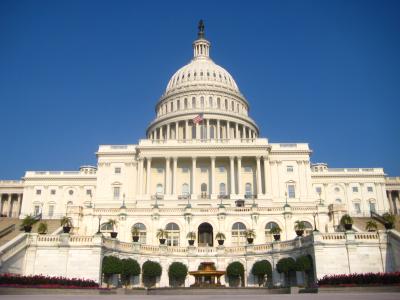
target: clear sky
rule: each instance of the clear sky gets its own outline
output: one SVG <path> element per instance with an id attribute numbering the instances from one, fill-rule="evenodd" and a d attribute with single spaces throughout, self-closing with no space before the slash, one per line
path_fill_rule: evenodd
<path id="1" fill-rule="evenodd" d="M 383 167 L 390 176 L 400 174 L 400 1 L 297 1 L 76 1 L 2 1 L 0 6 L 0 179 L 18 179 L 28 170 L 77 170 L 82 164 L 96 164 L 95 152 L 100 144 L 134 144 L 144 137 L 146 126 L 155 117 L 154 107 L 172 74 L 192 58 L 191 44 L 196 37 L 198 19 L 205 19 L 206 37 L 212 42 L 211 55 L 215 62 L 226 68 L 233 76 L 250 103 L 250 114 L 261 128 L 261 136 L 269 138 L 270 142 L 308 142 L 313 150 L 312 162 L 328 162 L 330 167 Z"/>

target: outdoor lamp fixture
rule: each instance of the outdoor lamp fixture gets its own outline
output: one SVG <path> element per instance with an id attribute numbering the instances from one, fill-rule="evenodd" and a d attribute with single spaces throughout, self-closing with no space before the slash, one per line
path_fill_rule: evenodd
<path id="1" fill-rule="evenodd" d="M 97 234 L 100 234 L 101 233 L 100 228 L 100 224 L 102 216 L 100 215 L 98 215 L 98 222 L 99 220 L 98 225 L 98 230 Z"/>
<path id="2" fill-rule="evenodd" d="M 318 213 L 316 212 L 313 213 L 314 225 L 314 230 L 313 231 L 315 232 L 319 230 L 316 228 L 316 217 Z"/>
<path id="3" fill-rule="evenodd" d="M 125 192 L 123 195 L 123 200 L 122 204 L 120 208 L 123 209 L 127 208 L 126 207 L 125 202 Z"/>

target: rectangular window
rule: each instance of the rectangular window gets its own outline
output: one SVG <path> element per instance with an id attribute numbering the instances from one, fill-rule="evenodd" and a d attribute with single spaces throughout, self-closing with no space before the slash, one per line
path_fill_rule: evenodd
<path id="1" fill-rule="evenodd" d="M 375 203 L 371 202 L 370 203 L 370 212 L 374 212 L 375 214 L 376 210 L 376 207 Z"/>
<path id="2" fill-rule="evenodd" d="M 54 205 L 50 205 L 49 208 L 48 216 L 51 217 L 54 215 Z"/>
<path id="3" fill-rule="evenodd" d="M 295 198 L 295 186 L 293 185 L 288 185 L 288 197 L 291 198 Z"/>
<path id="4" fill-rule="evenodd" d="M 55 195 L 56 194 L 56 190 L 54 189 L 51 190 L 51 195 Z"/>
<path id="5" fill-rule="evenodd" d="M 252 172 L 252 167 L 250 166 L 244 166 L 244 171 L 247 172 Z"/>
<path id="6" fill-rule="evenodd" d="M 287 172 L 289 173 L 293 172 L 293 166 L 292 165 L 288 165 L 287 168 Z"/>
<path id="7" fill-rule="evenodd" d="M 358 187 L 352 187 L 352 189 L 353 193 L 357 193 L 358 191 Z"/>
<path id="8" fill-rule="evenodd" d="M 316 192 L 317 194 L 321 194 L 322 190 L 321 187 L 316 187 Z"/>
<path id="9" fill-rule="evenodd" d="M 188 173 L 189 172 L 189 168 L 187 167 L 182 167 L 182 173 Z"/>
<path id="10" fill-rule="evenodd" d="M 119 167 L 115 167 L 114 172 L 116 174 L 121 174 L 121 168 Z"/>
<path id="11" fill-rule="evenodd" d="M 40 207 L 41 206 L 37 205 L 35 206 L 34 207 L 34 216 L 38 216 L 40 213 Z"/>
<path id="12" fill-rule="evenodd" d="M 86 195 L 91 196 L 92 196 L 92 190 L 88 189 L 87 191 L 86 189 Z"/>
<path id="13" fill-rule="evenodd" d="M 367 188 L 368 193 L 369 192 L 373 192 L 373 187 L 369 186 Z"/>
<path id="14" fill-rule="evenodd" d="M 36 191 L 36 195 L 41 195 L 41 190 L 39 189 L 37 190 Z"/>
<path id="15" fill-rule="evenodd" d="M 163 174 L 164 169 L 162 168 L 157 168 L 157 172 L 161 174 L 162 172 Z"/>
<path id="16" fill-rule="evenodd" d="M 200 170 L 201 168 L 201 173 L 207 173 L 208 170 L 207 167 L 201 167 Z"/>
<path id="17" fill-rule="evenodd" d="M 220 172 L 222 173 L 226 171 L 224 166 L 220 166 L 219 168 L 219 172 Z"/>
<path id="18" fill-rule="evenodd" d="M 120 197 L 120 187 L 114 187 L 113 190 L 114 199 L 119 199 Z"/>
<path id="19" fill-rule="evenodd" d="M 360 203 L 354 203 L 354 209 L 357 214 L 360 214 L 361 212 L 361 210 Z"/>

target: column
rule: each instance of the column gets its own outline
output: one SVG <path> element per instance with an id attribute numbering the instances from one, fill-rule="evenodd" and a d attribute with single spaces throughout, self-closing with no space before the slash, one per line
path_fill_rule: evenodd
<path id="1" fill-rule="evenodd" d="M 143 195 L 143 184 L 144 186 L 143 177 L 143 170 L 144 166 L 143 162 L 143 158 L 139 158 L 138 171 L 138 187 L 139 195 Z"/>
<path id="2" fill-rule="evenodd" d="M 166 177 L 165 184 L 166 188 L 165 190 L 167 195 L 170 195 L 171 193 L 171 181 L 170 158 L 168 157 L 166 157 L 166 162 L 165 166 L 166 172 Z"/>
<path id="3" fill-rule="evenodd" d="M 210 139 L 209 138 L 209 120 L 207 119 L 204 120 L 205 126 L 205 136 L 203 138 L 206 140 Z"/>
<path id="4" fill-rule="evenodd" d="M 18 203 L 16 211 L 16 217 L 19 217 L 21 209 L 22 204 L 22 200 L 23 194 L 18 194 Z"/>
<path id="5" fill-rule="evenodd" d="M 195 125 L 194 123 L 196 130 L 195 129 L 196 134 L 196 139 L 199 140 L 200 139 L 199 128 L 199 123 L 196 123 Z"/>
<path id="6" fill-rule="evenodd" d="M 241 174 L 241 168 L 242 170 L 241 163 L 241 157 L 237 157 L 237 162 L 238 166 L 237 171 L 238 190 L 238 194 L 241 195 L 243 195 L 242 189 Z"/>
<path id="7" fill-rule="evenodd" d="M 262 194 L 262 186 L 261 173 L 260 160 L 260 156 L 257 156 L 256 159 L 257 171 L 256 175 L 257 179 L 257 197 Z"/>
<path id="8" fill-rule="evenodd" d="M 394 211 L 393 202 L 392 195 L 392 191 L 390 190 L 388 191 L 387 192 L 387 198 L 389 202 L 389 206 L 391 211 L 391 213 L 397 213 Z"/>
<path id="9" fill-rule="evenodd" d="M 179 122 L 177 122 L 179 121 L 175 122 L 175 140 L 179 140 Z"/>
<path id="10" fill-rule="evenodd" d="M 8 207 L 8 211 L 7 216 L 9 217 L 13 216 L 11 215 L 12 213 L 12 195 L 14 194 L 10 193 L 8 199 L 9 199 L 8 203 L 9 201 Z"/>
<path id="11" fill-rule="evenodd" d="M 177 162 L 178 158 L 176 157 L 174 157 L 173 160 L 173 193 L 174 195 L 178 195 L 177 188 Z"/>
<path id="12" fill-rule="evenodd" d="M 211 195 L 215 195 L 216 194 L 215 177 L 215 162 L 216 158 L 214 157 L 215 156 L 211 157 L 211 184 L 210 191 Z"/>
<path id="13" fill-rule="evenodd" d="M 220 136 L 220 121 L 221 120 L 217 119 L 217 125 L 216 129 L 217 127 L 216 132 L 217 130 L 216 135 L 216 137 L 218 141 L 221 137 Z"/>
<path id="14" fill-rule="evenodd" d="M 196 157 L 192 157 L 192 183 L 191 187 L 192 193 L 192 199 L 196 199 L 197 197 L 196 177 Z"/>
<path id="15" fill-rule="evenodd" d="M 226 123 L 226 127 L 227 135 L 226 134 L 227 139 L 230 139 L 230 123 L 228 120 Z"/>
<path id="16" fill-rule="evenodd" d="M 237 121 L 235 124 L 235 138 L 238 139 L 239 139 L 239 129 Z"/>
<path id="17" fill-rule="evenodd" d="M 234 157 L 230 157 L 230 194 L 232 195 L 236 194 L 235 187 L 235 178 L 234 161 Z"/>
<path id="18" fill-rule="evenodd" d="M 185 120 L 185 140 L 188 140 L 189 138 L 189 128 L 188 130 L 189 126 L 189 121 L 187 120 Z"/>
<path id="19" fill-rule="evenodd" d="M 146 172 L 147 179 L 146 182 L 146 194 L 149 195 L 150 195 L 151 176 L 151 158 L 146 158 L 147 163 Z"/>
<path id="20" fill-rule="evenodd" d="M 264 182 L 265 194 L 270 194 L 271 190 L 271 189 L 269 185 L 270 181 L 268 180 L 268 176 L 270 176 L 269 167 L 269 163 L 267 157 L 263 156 L 264 174 Z"/>
<path id="21" fill-rule="evenodd" d="M 170 125 L 168 122 L 167 126 L 166 139 L 169 140 L 170 138 Z"/>

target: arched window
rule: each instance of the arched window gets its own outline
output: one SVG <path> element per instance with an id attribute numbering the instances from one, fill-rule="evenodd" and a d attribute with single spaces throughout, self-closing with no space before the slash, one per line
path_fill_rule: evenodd
<path id="1" fill-rule="evenodd" d="M 228 101 L 229 100 L 225 99 L 225 110 L 228 110 Z"/>
<path id="2" fill-rule="evenodd" d="M 275 222 L 268 222 L 265 227 L 265 233 L 266 241 L 269 242 L 273 240 L 272 236 L 270 232 L 272 228 L 279 227 L 279 225 Z"/>
<path id="3" fill-rule="evenodd" d="M 179 234 L 180 236 L 179 226 L 175 223 L 168 223 L 165 228 L 168 234 L 167 239 L 167 245 L 170 246 L 178 246 L 179 244 Z"/>
<path id="4" fill-rule="evenodd" d="M 137 228 L 139 232 L 139 243 L 144 244 L 146 244 L 146 226 L 142 223 L 137 223 L 133 225 L 132 228 Z"/>
<path id="5" fill-rule="evenodd" d="M 180 108 L 180 100 L 177 100 L 177 105 L 176 110 L 179 110 Z"/>
<path id="6" fill-rule="evenodd" d="M 220 98 L 217 98 L 217 106 L 219 110 L 221 107 L 221 103 Z"/>
<path id="7" fill-rule="evenodd" d="M 188 183 L 184 183 L 182 186 L 182 194 L 185 196 L 189 195 L 190 191 L 189 190 L 189 185 Z"/>
<path id="8" fill-rule="evenodd" d="M 376 204 L 374 200 L 370 200 L 369 202 L 369 206 L 370 212 L 374 212 L 375 214 L 376 210 Z"/>
<path id="9" fill-rule="evenodd" d="M 313 230 L 313 226 L 307 221 L 303 221 L 305 226 L 304 234 L 307 235 L 311 234 Z"/>
<path id="10" fill-rule="evenodd" d="M 186 97 L 184 100 L 184 109 L 187 109 L 188 107 L 188 102 Z"/>
<path id="11" fill-rule="evenodd" d="M 214 107 L 213 102 L 213 98 L 211 97 L 209 97 L 209 100 L 208 107 L 212 107 L 210 108 Z"/>
<path id="12" fill-rule="evenodd" d="M 232 229 L 232 233 L 231 231 L 232 237 L 232 245 L 234 246 L 245 245 L 246 243 L 246 236 L 245 238 L 246 227 L 243 223 L 239 222 L 237 222 L 233 224 Z"/>
<path id="13" fill-rule="evenodd" d="M 234 102 L 232 100 L 231 105 L 231 110 L 234 111 Z"/>
<path id="14" fill-rule="evenodd" d="M 107 222 L 105 223 L 103 223 L 100 228 L 100 231 L 103 232 L 112 232 L 113 230 L 113 226 Z"/>
<path id="15" fill-rule="evenodd" d="M 200 104 L 202 109 L 204 109 L 205 106 L 204 97 L 200 97 Z"/>
<path id="16" fill-rule="evenodd" d="M 221 196 L 225 196 L 226 194 L 226 184 L 224 183 L 220 183 L 219 188 L 219 193 Z"/>
<path id="17" fill-rule="evenodd" d="M 251 197 L 253 193 L 252 192 L 252 184 L 250 183 L 246 183 L 245 188 L 245 197 L 249 198 L 250 197 Z"/>
<path id="18" fill-rule="evenodd" d="M 163 185 L 164 184 L 158 183 L 156 187 L 156 194 L 162 195 L 163 193 L 164 195 L 164 190 Z"/>
<path id="19" fill-rule="evenodd" d="M 192 108 L 196 108 L 196 99 L 194 96 L 192 99 Z"/>

